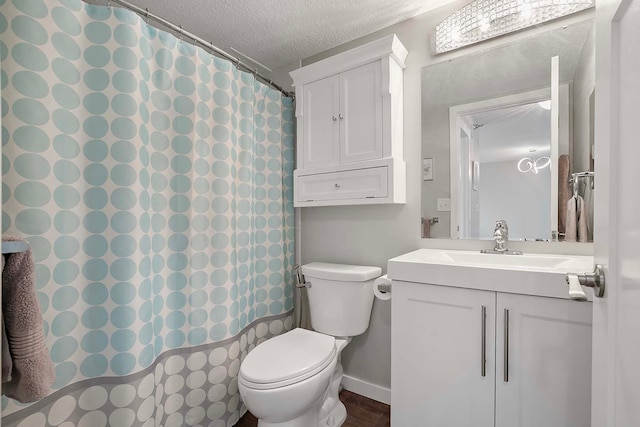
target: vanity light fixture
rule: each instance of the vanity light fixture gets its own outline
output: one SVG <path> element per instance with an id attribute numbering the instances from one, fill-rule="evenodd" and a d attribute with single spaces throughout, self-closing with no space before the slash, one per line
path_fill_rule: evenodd
<path id="1" fill-rule="evenodd" d="M 532 172 L 536 174 L 538 173 L 540 169 L 543 169 L 550 166 L 551 162 L 550 157 L 544 157 L 536 158 L 535 153 L 537 150 L 534 148 L 532 148 L 528 151 L 532 154 L 533 160 L 532 158 L 524 157 L 519 161 L 517 166 L 519 171 L 523 173 Z"/>
<path id="2" fill-rule="evenodd" d="M 474 0 L 449 16 L 437 25 L 433 42 L 434 53 L 442 53 L 549 21 L 590 8 L 594 6 L 594 0 Z"/>

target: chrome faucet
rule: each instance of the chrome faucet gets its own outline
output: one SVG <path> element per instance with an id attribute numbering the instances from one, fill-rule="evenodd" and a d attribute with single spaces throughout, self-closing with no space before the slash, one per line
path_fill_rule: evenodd
<path id="1" fill-rule="evenodd" d="M 508 226 L 506 220 L 497 220 L 495 225 L 493 238 L 495 242 L 494 252 L 507 252 L 507 245 L 509 233 L 508 230 Z"/>
<path id="2" fill-rule="evenodd" d="M 511 251 L 507 249 L 507 245 L 509 236 L 508 226 L 506 220 L 497 220 L 494 229 L 493 238 L 495 242 L 495 247 L 491 250 L 485 249 L 480 252 L 483 253 L 504 254 L 515 255 L 522 255 L 522 252 L 518 251 Z"/>

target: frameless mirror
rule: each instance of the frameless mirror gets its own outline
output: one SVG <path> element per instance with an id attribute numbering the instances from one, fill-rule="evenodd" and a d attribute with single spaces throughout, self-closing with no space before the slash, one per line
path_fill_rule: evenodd
<path id="1" fill-rule="evenodd" d="M 591 241 L 593 210 L 593 102 L 595 86 L 593 23 L 591 18 L 580 22 L 522 37 L 510 43 L 428 66 L 422 70 L 422 144 L 423 162 L 422 205 L 423 237 L 470 239 L 492 239 L 495 220 L 504 219 L 509 223 L 510 240 L 549 240 Z"/>

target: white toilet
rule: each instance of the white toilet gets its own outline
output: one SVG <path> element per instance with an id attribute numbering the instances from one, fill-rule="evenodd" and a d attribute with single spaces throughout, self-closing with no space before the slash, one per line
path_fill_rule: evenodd
<path id="1" fill-rule="evenodd" d="M 294 427 L 341 426 L 346 418 L 346 408 L 338 399 L 339 388 L 343 373 L 340 356 L 342 350 L 354 336 L 364 333 L 368 327 L 374 297 L 372 283 L 382 273 L 379 267 L 357 266 L 314 262 L 301 267 L 307 283 L 312 325 L 316 332 L 303 329 L 295 329 L 264 342 L 249 353 L 241 365 L 239 375 L 239 392 L 249 411 L 259 419 L 258 427 Z"/>

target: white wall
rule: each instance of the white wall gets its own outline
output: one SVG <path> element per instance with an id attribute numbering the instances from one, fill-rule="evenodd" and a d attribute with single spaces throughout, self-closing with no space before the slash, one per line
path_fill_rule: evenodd
<path id="1" fill-rule="evenodd" d="M 272 72 L 270 76 L 273 80 L 273 82 L 279 85 L 284 89 L 288 91 L 294 91 L 293 81 L 289 73 L 294 70 L 301 67 L 301 61 L 296 61 L 291 63 L 277 69 Z"/>
<path id="2" fill-rule="evenodd" d="M 480 237 L 491 239 L 496 219 L 505 219 L 508 224 L 510 241 L 521 239 L 550 238 L 550 205 L 549 190 L 551 183 L 550 167 L 541 170 L 536 174 L 530 172 L 522 173 L 517 170 L 517 161 L 503 161 L 499 162 L 480 163 L 480 180 L 478 193 L 480 200 Z"/>
<path id="3" fill-rule="evenodd" d="M 421 120 L 421 71 L 424 66 L 508 41 L 515 37 L 524 37 L 530 34 L 526 31 L 447 54 L 434 57 L 430 54 L 429 37 L 437 23 L 465 2 L 460 2 L 446 9 L 419 16 L 304 60 L 303 66 L 389 34 L 396 33 L 408 50 L 407 67 L 404 72 L 404 152 L 407 169 L 407 203 L 403 205 L 382 205 L 302 208 L 300 237 L 297 242 L 301 249 L 301 262 L 321 261 L 379 266 L 385 273 L 388 259 L 421 247 L 456 248 L 475 250 L 488 247 L 487 242 L 469 240 L 459 241 L 444 239 L 420 239 L 422 165 Z M 366 333 L 355 338 L 342 354 L 345 374 L 386 388 L 390 388 L 390 302 L 375 301 L 370 326 Z M 512 245 L 513 249 L 535 252 L 575 253 L 590 254 L 593 246 L 584 244 L 556 244 L 522 243 Z M 281 84 L 287 84 L 286 80 L 273 80 Z M 550 25 L 561 26 L 563 22 L 555 22 Z M 434 174 L 439 174 L 438 164 Z"/>
<path id="4" fill-rule="evenodd" d="M 574 151 L 574 155 L 572 159 L 572 172 L 586 171 L 590 170 L 590 160 L 589 162 L 591 144 L 593 136 L 593 119 L 591 110 L 590 99 L 591 95 L 595 88 L 595 43 L 593 42 L 595 29 L 592 29 L 578 64 L 574 81 L 574 138 L 575 142 Z"/>

